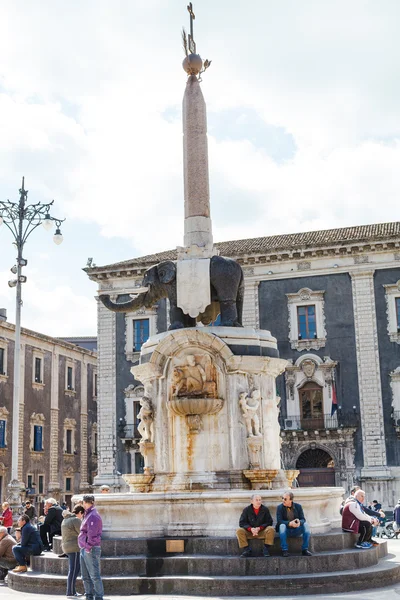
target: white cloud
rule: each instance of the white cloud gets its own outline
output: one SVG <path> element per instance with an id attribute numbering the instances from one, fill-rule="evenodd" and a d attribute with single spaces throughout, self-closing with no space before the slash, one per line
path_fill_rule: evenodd
<path id="1" fill-rule="evenodd" d="M 400 40 L 397 34 L 400 11 L 398 0 L 381 0 L 380 5 L 359 0 L 324 3 L 317 0 L 268 2 L 256 0 L 247 5 L 242 2 L 204 0 L 196 9 L 195 33 L 199 51 L 213 62 L 201 85 L 210 111 L 238 110 L 246 120 L 246 110 L 251 109 L 268 124 L 282 128 L 295 139 L 296 154 L 290 161 L 277 163 L 250 140 L 226 141 L 210 136 L 211 205 L 215 240 L 398 219 L 400 112 Z M 57 214 L 68 216 L 67 227 L 76 220 L 100 226 L 99 245 L 115 244 L 115 238 L 131 240 L 133 254 L 149 253 L 182 244 L 183 231 L 182 137 L 180 120 L 169 122 L 162 116 L 166 110 L 179 109 L 185 86 L 179 35 L 181 25 L 187 22 L 186 6 L 164 0 L 78 1 L 42 0 L 40 6 L 21 0 L 4 0 L 0 28 L 0 55 L 8 57 L 0 66 L 0 190 L 16 189 L 25 174 L 31 199 L 56 200 Z M 50 309 L 55 302 L 68 317 L 68 327 L 74 331 L 95 319 L 93 301 L 75 294 L 75 274 L 71 271 L 51 288 L 37 286 L 32 292 L 38 300 L 29 316 L 29 326 L 57 327 L 57 322 L 39 311 L 41 301 Z M 250 221 L 249 206 L 258 217 Z M 10 302 L 7 289 L 1 297 Z M 9 267 L 0 261 L 0 270 Z M 96 246 L 89 253 L 96 257 Z M 229 129 L 222 138 L 229 139 Z"/>

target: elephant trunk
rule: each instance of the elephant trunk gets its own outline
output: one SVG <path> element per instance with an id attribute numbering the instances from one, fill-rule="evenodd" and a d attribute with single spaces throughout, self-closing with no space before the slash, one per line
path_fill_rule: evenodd
<path id="1" fill-rule="evenodd" d="M 99 298 L 100 300 L 106 308 L 114 312 L 128 312 L 138 310 L 146 305 L 146 298 L 149 292 L 144 292 L 139 294 L 130 300 L 126 302 L 122 303 L 116 303 L 111 300 L 109 295 L 100 295 Z"/>

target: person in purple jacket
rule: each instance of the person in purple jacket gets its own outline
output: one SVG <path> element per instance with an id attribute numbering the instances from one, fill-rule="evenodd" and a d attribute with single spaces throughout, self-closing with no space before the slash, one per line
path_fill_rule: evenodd
<path id="1" fill-rule="evenodd" d="M 81 525 L 80 533 L 78 537 L 78 544 L 80 548 L 80 553 L 81 573 L 85 591 L 86 600 L 103 600 L 104 590 L 100 572 L 101 541 L 102 527 L 102 520 L 94 505 L 95 500 L 93 495 L 89 494 L 83 496 L 82 504 L 85 509 L 84 516 Z"/>

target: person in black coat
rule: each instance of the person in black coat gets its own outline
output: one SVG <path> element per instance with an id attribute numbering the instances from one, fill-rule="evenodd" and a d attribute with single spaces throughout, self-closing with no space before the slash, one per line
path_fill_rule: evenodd
<path id="1" fill-rule="evenodd" d="M 269 547 L 273 545 L 275 532 L 272 526 L 273 521 L 269 510 L 266 506 L 262 504 L 262 497 L 258 494 L 252 495 L 252 503 L 243 510 L 239 522 L 239 529 L 236 531 L 239 547 L 244 549 L 241 555 L 243 557 L 251 557 L 252 551 L 248 544 L 248 539 L 263 539 L 264 543 L 263 556 L 269 557 Z"/>
<path id="2" fill-rule="evenodd" d="M 27 565 L 26 560 L 28 556 L 32 555 L 36 556 L 41 554 L 43 546 L 40 537 L 39 532 L 30 522 L 29 518 L 26 514 L 22 514 L 18 520 L 18 526 L 21 527 L 21 539 L 20 543 L 11 548 L 18 565 L 12 572 L 21 573 L 27 571 Z"/>
<path id="3" fill-rule="evenodd" d="M 45 551 L 51 550 L 52 540 L 55 535 L 61 535 L 61 524 L 63 520 L 62 509 L 54 498 L 48 498 L 45 502 L 44 512 L 45 514 L 45 518 L 43 523 L 40 527 L 40 535 Z"/>

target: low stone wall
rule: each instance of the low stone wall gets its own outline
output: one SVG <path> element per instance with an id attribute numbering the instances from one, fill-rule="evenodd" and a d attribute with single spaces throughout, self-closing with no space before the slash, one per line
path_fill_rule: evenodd
<path id="1" fill-rule="evenodd" d="M 250 504 L 252 492 L 248 490 L 213 490 L 204 492 L 172 493 L 146 493 L 104 494 L 96 495 L 96 506 L 103 519 L 103 538 L 115 538 L 201 536 L 219 537 L 224 536 L 233 537 L 235 533 L 241 512 L 246 505 Z M 308 488 L 296 489 L 294 501 L 300 503 L 303 507 L 305 515 L 313 533 L 324 533 L 341 526 L 340 505 L 345 489 L 338 487 L 330 488 Z M 269 509 L 276 524 L 276 506 L 281 503 L 282 490 L 261 490 L 263 502 Z M 80 499 L 77 495 L 72 501 Z"/>

